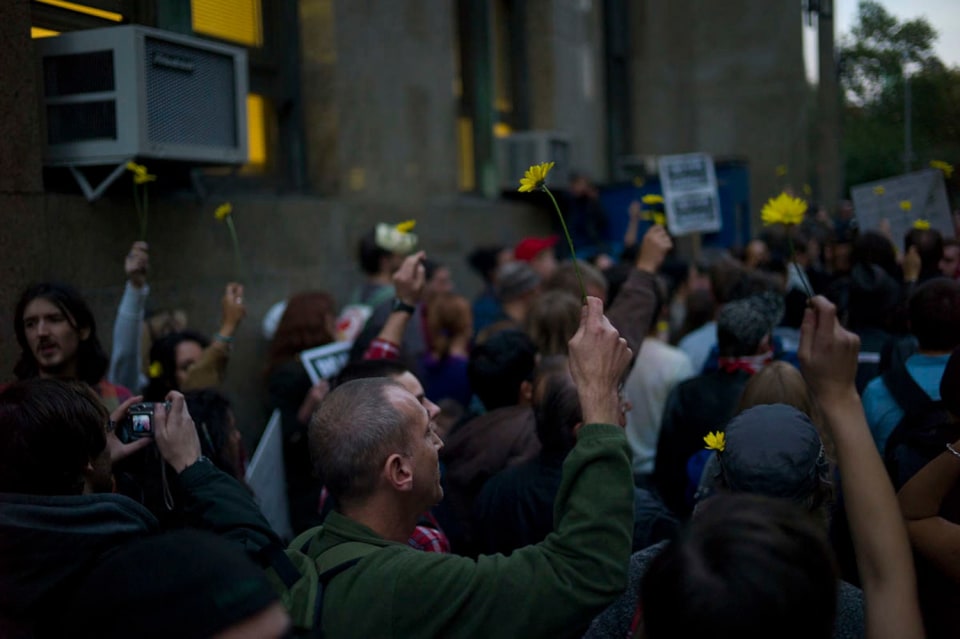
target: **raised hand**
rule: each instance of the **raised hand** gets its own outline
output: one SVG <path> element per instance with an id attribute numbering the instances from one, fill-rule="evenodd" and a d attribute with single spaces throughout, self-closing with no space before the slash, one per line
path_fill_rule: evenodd
<path id="1" fill-rule="evenodd" d="M 569 342 L 569 362 L 571 375 L 578 389 L 585 424 L 591 422 L 614 424 L 620 423 L 620 405 L 618 389 L 632 358 L 632 352 L 626 342 L 603 314 L 603 302 L 597 297 L 586 297 L 587 304 L 582 309 L 579 329 Z"/>
<path id="2" fill-rule="evenodd" d="M 147 274 L 149 270 L 149 248 L 146 242 L 138 241 L 133 243 L 124 261 L 125 271 L 128 279 L 135 288 L 142 288 L 146 282 Z"/>

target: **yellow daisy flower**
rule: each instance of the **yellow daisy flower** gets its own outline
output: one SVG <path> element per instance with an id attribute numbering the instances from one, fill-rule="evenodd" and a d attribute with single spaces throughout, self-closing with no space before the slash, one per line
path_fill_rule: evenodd
<path id="1" fill-rule="evenodd" d="M 904 200 L 899 203 L 900 208 L 904 211 L 908 211 L 912 210 L 912 203 L 908 200 Z"/>
<path id="2" fill-rule="evenodd" d="M 941 170 L 943 172 L 946 179 L 950 179 L 952 176 L 954 168 L 950 163 L 943 161 L 938 160 L 934 160 L 930 162 L 930 167 L 932 168 Z"/>
<path id="3" fill-rule="evenodd" d="M 655 205 L 664 203 L 664 199 L 661 195 L 653 194 L 649 194 L 642 197 L 642 203 L 648 205 Z"/>
<path id="4" fill-rule="evenodd" d="M 216 208 L 215 213 L 215 217 L 218 221 L 222 221 L 232 214 L 232 207 L 231 203 L 227 202 L 222 204 Z"/>
<path id="5" fill-rule="evenodd" d="M 881 185 L 880 185 L 873 187 L 873 193 L 878 196 L 881 196 L 885 194 L 885 187 Z"/>
<path id="6" fill-rule="evenodd" d="M 554 166 L 555 162 L 550 162 L 531 166 L 526 172 L 524 176 L 520 181 L 520 186 L 518 190 L 521 192 L 531 192 L 543 186 L 549 172 Z"/>
<path id="7" fill-rule="evenodd" d="M 931 224 L 928 220 L 924 219 L 918 219 L 913 222 L 912 228 L 920 230 L 931 230 Z"/>
<path id="8" fill-rule="evenodd" d="M 149 365 L 148 374 L 151 379 L 155 379 L 160 378 L 163 374 L 163 368 L 160 362 L 154 361 Z"/>
<path id="9" fill-rule="evenodd" d="M 782 193 L 775 198 L 771 198 L 764 206 L 761 212 L 762 221 L 764 225 L 780 224 L 789 225 L 799 225 L 803 220 L 804 215 L 807 209 L 807 203 L 802 199 L 790 196 L 786 193 Z"/>
<path id="10" fill-rule="evenodd" d="M 397 231 L 404 234 L 408 233 L 414 229 L 416 224 L 416 220 L 408 220 L 401 223 L 396 226 Z"/>
<path id="11" fill-rule="evenodd" d="M 131 161 L 127 163 L 126 168 L 134 174 L 134 180 L 135 184 L 143 184 L 154 181 L 156 180 L 156 176 L 148 173 L 147 167 Z"/>
<path id="12" fill-rule="evenodd" d="M 722 453 L 725 449 L 725 432 L 710 432 L 703 439 L 705 443 L 705 448 L 708 450 L 715 450 Z"/>

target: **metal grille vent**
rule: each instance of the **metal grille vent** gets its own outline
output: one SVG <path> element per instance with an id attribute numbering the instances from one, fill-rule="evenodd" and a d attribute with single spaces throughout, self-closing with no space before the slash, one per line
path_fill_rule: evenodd
<path id="1" fill-rule="evenodd" d="M 182 46 L 148 37 L 145 41 L 145 83 L 147 102 L 147 121 L 148 139 L 151 144 L 175 144 L 220 147 L 233 147 L 237 145 L 238 128 L 234 106 L 237 100 L 234 76 L 234 62 L 229 56 Z"/>

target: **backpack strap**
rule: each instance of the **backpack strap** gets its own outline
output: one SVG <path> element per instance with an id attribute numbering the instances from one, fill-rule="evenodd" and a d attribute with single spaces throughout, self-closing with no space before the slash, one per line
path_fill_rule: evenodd
<path id="1" fill-rule="evenodd" d="M 894 365 L 882 375 L 883 382 L 901 409 L 905 413 L 918 409 L 933 401 L 929 396 L 910 374 L 905 360 Z"/>
<path id="2" fill-rule="evenodd" d="M 323 596 L 327 586 L 335 577 L 357 564 L 366 556 L 382 548 L 383 547 L 363 542 L 350 541 L 338 544 L 322 552 L 315 560 L 318 573 L 318 579 L 314 609 L 314 618 L 313 627 L 320 638 L 324 636 L 322 625 Z"/>

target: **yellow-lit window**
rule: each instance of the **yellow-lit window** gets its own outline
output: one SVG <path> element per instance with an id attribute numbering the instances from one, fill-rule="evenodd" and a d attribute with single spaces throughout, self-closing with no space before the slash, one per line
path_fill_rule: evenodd
<path id="1" fill-rule="evenodd" d="M 472 119 L 465 117 L 459 117 L 457 123 L 457 131 L 459 155 L 458 160 L 458 182 L 460 191 L 473 191 L 476 187 L 474 153 L 473 123 Z"/>
<path id="2" fill-rule="evenodd" d="M 76 2 L 71 2 L 63 0 L 34 0 L 38 3 L 48 5 L 91 16 L 115 22 L 122 22 L 123 18 L 121 14 L 92 7 Z"/>
<path id="3" fill-rule="evenodd" d="M 34 39 L 50 37 L 58 36 L 60 32 L 53 30 L 40 27 L 31 27 L 31 37 Z"/>
<path id="4" fill-rule="evenodd" d="M 260 0 L 191 0 L 192 18 L 192 28 L 195 33 L 207 35 L 253 47 L 260 47 L 263 43 L 262 17 Z"/>
<path id="5" fill-rule="evenodd" d="M 243 168 L 243 173 L 261 173 L 266 170 L 268 158 L 267 145 L 267 105 L 263 96 L 256 94 L 249 94 L 247 98 L 248 161 Z"/>

